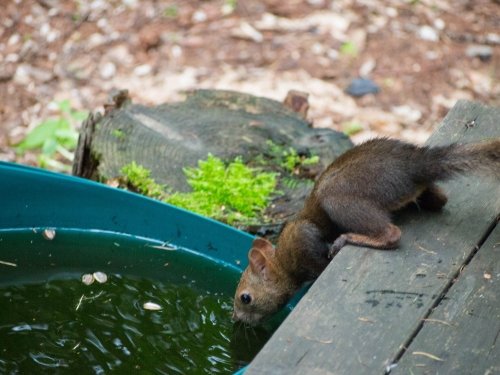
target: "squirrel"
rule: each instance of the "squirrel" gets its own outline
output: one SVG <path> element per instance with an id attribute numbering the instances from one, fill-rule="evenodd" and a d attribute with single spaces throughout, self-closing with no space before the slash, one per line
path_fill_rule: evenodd
<path id="1" fill-rule="evenodd" d="M 388 138 L 375 138 L 352 148 L 336 159 L 317 179 L 311 193 L 306 199 L 302 210 L 292 219 L 286 222 L 278 238 L 276 251 L 270 241 L 256 237 L 248 254 L 249 263 L 239 282 L 234 300 L 233 320 L 255 325 L 283 307 L 291 297 L 306 282 L 316 279 L 337 252 L 347 243 L 381 249 L 397 249 L 402 231 L 391 222 L 391 213 L 414 201 L 423 209 L 438 211 L 447 203 L 447 196 L 435 182 L 448 180 L 457 175 L 469 172 L 482 172 L 500 179 L 500 138 L 477 143 L 429 147 L 419 146 Z"/>

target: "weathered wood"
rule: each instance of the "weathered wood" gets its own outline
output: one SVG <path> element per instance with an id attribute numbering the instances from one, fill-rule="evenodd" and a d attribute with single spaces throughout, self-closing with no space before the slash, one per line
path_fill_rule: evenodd
<path id="1" fill-rule="evenodd" d="M 73 164 L 72 174 L 78 176 L 94 180 L 98 180 L 97 171 L 98 161 L 91 151 L 91 144 L 96 123 L 103 117 L 98 113 L 91 113 L 83 123 L 81 129 L 77 148 L 75 152 L 75 159 L 79 162 Z"/>
<path id="2" fill-rule="evenodd" d="M 500 225 L 497 225 L 494 231 L 488 238 L 487 242 L 482 245 L 477 254 L 465 268 L 456 282 L 439 305 L 425 321 L 422 329 L 408 348 L 393 374 L 500 374 Z M 437 357 L 432 358 L 428 354 Z"/>
<path id="3" fill-rule="evenodd" d="M 429 315 L 437 301 L 450 284 L 494 221 L 500 211 L 500 186 L 496 181 L 474 177 L 464 177 L 442 185 L 449 196 L 449 202 L 441 213 L 419 212 L 415 209 L 406 211 L 396 216 L 396 223 L 402 227 L 403 235 L 400 248 L 395 251 L 379 251 L 348 246 L 342 249 L 251 364 L 246 374 L 382 374 L 402 353 L 405 347 L 421 326 L 421 321 Z M 486 138 L 500 136 L 500 110 L 462 101 L 453 108 L 427 143 L 431 145 L 479 141 Z"/>
<path id="4" fill-rule="evenodd" d="M 318 172 L 325 168 L 333 159 L 351 147 L 352 143 L 344 134 L 328 129 L 311 128 L 303 117 L 307 111 L 307 97 L 296 92 L 289 96 L 289 104 L 301 113 L 296 113 L 278 101 L 236 92 L 212 90 L 199 90 L 189 94 L 184 102 L 166 104 L 154 107 L 148 107 L 130 103 L 123 91 L 115 93 L 102 118 L 86 122 L 83 127 L 73 169 L 76 175 L 102 180 L 118 177 L 123 166 L 133 161 L 151 170 L 151 176 L 158 182 L 178 191 L 190 190 L 182 168 L 195 166 L 210 153 L 226 160 L 232 160 L 239 155 L 249 162 L 269 151 L 268 140 L 282 146 L 294 148 L 299 153 L 320 156 L 320 164 L 315 168 Z M 297 184 L 294 188 L 280 187 L 287 194 L 275 202 L 276 211 L 269 216 L 280 217 L 279 222 L 299 209 L 312 184 Z"/>

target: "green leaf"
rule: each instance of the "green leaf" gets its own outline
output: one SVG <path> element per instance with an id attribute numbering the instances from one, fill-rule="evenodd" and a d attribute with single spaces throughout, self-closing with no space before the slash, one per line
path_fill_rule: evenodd
<path id="1" fill-rule="evenodd" d="M 340 53 L 341 55 L 350 56 L 357 56 L 358 54 L 358 49 L 356 45 L 352 42 L 349 41 L 342 44 L 340 48 Z"/>
<path id="2" fill-rule="evenodd" d="M 48 138 L 50 139 L 46 139 L 42 146 L 42 152 L 44 155 L 51 156 L 54 154 L 57 148 L 57 141 L 53 138 Z"/>
<path id="3" fill-rule="evenodd" d="M 86 120 L 89 114 L 89 112 L 87 111 L 72 111 L 70 115 L 73 120 L 80 121 L 80 122 Z"/>
<path id="4" fill-rule="evenodd" d="M 64 121 L 60 119 L 48 119 L 43 122 L 29 133 L 24 140 L 19 143 L 16 147 L 16 149 L 22 152 L 26 150 L 31 150 L 41 148 L 45 142 L 47 140 L 55 137 L 55 132 L 60 128 L 65 126 Z"/>
<path id="5" fill-rule="evenodd" d="M 58 143 L 62 145 L 64 147 L 68 149 L 75 149 L 77 145 L 78 141 L 79 133 L 74 130 L 70 128 L 66 128 L 68 129 L 60 129 L 56 130 L 54 135 Z"/>
<path id="6" fill-rule="evenodd" d="M 347 135 L 348 136 L 354 135 L 354 134 L 358 133 L 363 130 L 363 127 L 361 123 L 357 122 L 347 122 L 342 124 L 343 133 Z"/>
<path id="7" fill-rule="evenodd" d="M 59 110 L 64 113 L 70 114 L 71 112 L 71 105 L 69 100 L 67 99 L 66 99 L 57 103 Z"/>

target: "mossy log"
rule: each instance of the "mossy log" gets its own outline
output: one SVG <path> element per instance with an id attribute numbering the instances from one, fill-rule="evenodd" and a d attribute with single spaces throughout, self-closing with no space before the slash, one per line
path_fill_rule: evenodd
<path id="1" fill-rule="evenodd" d="M 229 162 L 240 155 L 246 163 L 259 156 L 265 154 L 270 139 L 276 145 L 294 148 L 300 155 L 318 155 L 320 160 L 312 175 L 317 174 L 339 155 L 353 146 L 344 134 L 328 129 L 312 128 L 306 119 L 308 104 L 306 95 L 296 92 L 290 92 L 283 104 L 277 101 L 236 92 L 213 90 L 198 90 L 188 94 L 184 101 L 151 107 L 131 103 L 125 91 L 116 92 L 105 108 L 105 115 L 93 114 L 83 123 L 73 168 L 73 174 L 96 180 L 105 180 L 118 177 L 123 166 L 133 161 L 151 170 L 151 175 L 158 183 L 166 185 L 178 191 L 190 191 L 182 168 L 196 166 L 199 160 L 205 159 L 209 153 Z M 272 219 L 271 227 L 278 225 L 300 208 L 312 184 L 299 184 L 287 189 L 284 195 L 274 200 L 267 213 Z M 244 228 L 256 232 L 263 228 Z"/>

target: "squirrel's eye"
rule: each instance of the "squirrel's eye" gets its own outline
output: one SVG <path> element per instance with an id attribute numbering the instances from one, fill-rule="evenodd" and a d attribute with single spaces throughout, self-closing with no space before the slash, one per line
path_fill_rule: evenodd
<path id="1" fill-rule="evenodd" d="M 248 304 L 252 301 L 252 297 L 248 293 L 244 293 L 240 295 L 240 299 L 243 304 Z"/>

